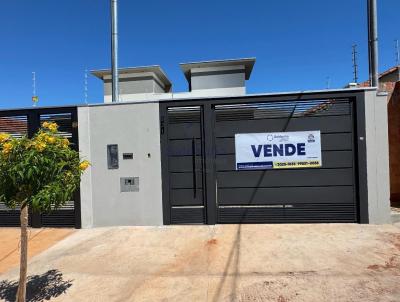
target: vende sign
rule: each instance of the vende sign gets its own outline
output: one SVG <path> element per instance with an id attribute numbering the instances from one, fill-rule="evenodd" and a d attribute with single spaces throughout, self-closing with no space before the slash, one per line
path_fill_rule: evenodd
<path id="1" fill-rule="evenodd" d="M 320 131 L 298 131 L 296 132 L 255 133 L 239 134 L 235 134 L 236 170 L 257 170 L 270 169 L 322 167 L 321 152 L 321 144 Z"/>

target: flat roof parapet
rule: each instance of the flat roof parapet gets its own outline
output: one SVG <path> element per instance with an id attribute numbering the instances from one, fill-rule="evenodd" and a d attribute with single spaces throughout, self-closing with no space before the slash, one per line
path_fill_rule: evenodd
<path id="1" fill-rule="evenodd" d="M 163 70 L 159 65 L 152 65 L 150 66 L 129 67 L 123 68 L 118 69 L 120 79 L 121 78 L 136 77 L 140 77 L 144 75 L 153 74 L 155 80 L 159 81 L 165 89 L 166 92 L 169 92 L 172 86 L 172 84 Z M 111 80 L 111 69 L 102 69 L 100 70 L 91 70 L 91 74 L 103 80 Z"/>
<path id="2" fill-rule="evenodd" d="M 245 72 L 245 79 L 247 80 L 249 79 L 254 65 L 257 58 L 241 58 L 239 59 L 232 59 L 220 60 L 206 61 L 194 62 L 184 63 L 180 63 L 180 66 L 187 80 L 190 81 L 191 77 L 192 70 L 196 68 L 221 68 L 225 67 L 227 69 L 237 66 L 244 66 Z"/>

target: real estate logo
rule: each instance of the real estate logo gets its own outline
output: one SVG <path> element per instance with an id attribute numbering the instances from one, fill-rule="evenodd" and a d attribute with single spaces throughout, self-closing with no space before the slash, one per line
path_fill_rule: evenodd
<path id="1" fill-rule="evenodd" d="M 308 143 L 312 143 L 315 142 L 315 138 L 313 134 L 309 134 L 308 137 Z"/>

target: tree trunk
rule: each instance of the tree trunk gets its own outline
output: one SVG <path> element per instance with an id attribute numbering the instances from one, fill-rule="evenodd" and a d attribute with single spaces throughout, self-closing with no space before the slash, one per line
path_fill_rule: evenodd
<path id="1" fill-rule="evenodd" d="M 21 230 L 21 237 L 20 268 L 20 274 L 19 283 L 16 300 L 18 302 L 26 302 L 26 294 L 27 272 L 27 262 L 28 240 L 27 232 L 28 222 L 28 205 L 24 202 L 21 206 L 20 218 Z"/>

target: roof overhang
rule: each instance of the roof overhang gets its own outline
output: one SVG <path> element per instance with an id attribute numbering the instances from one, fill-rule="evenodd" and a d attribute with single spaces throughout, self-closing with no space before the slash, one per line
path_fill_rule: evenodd
<path id="1" fill-rule="evenodd" d="M 119 68 L 118 71 L 119 75 L 128 74 L 132 74 L 139 75 L 142 73 L 154 73 L 163 84 L 167 87 L 171 87 L 172 85 L 166 74 L 163 70 L 159 65 L 154 65 L 150 66 L 131 67 L 123 68 Z M 100 79 L 104 80 L 105 77 L 110 76 L 111 76 L 111 70 L 109 69 L 103 69 L 101 70 L 90 70 L 91 74 L 99 78 Z"/>
<path id="2" fill-rule="evenodd" d="M 240 66 L 244 66 L 245 70 L 245 79 L 247 80 L 249 79 L 254 65 L 257 58 L 241 58 L 239 59 L 234 59 L 220 60 L 208 61 L 194 62 L 184 63 L 180 63 L 180 66 L 187 80 L 190 82 L 191 74 L 191 70 L 195 68 L 208 68 L 217 67 Z"/>

